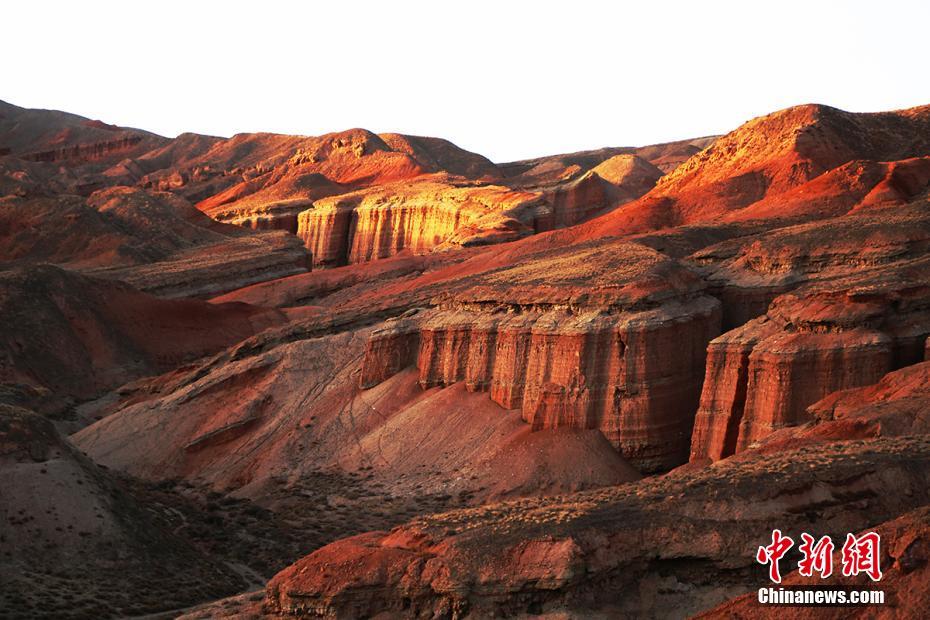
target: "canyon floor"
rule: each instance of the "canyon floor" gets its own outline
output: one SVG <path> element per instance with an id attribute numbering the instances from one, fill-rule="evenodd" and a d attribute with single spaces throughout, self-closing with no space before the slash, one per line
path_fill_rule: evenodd
<path id="1" fill-rule="evenodd" d="M 930 106 L 867 115 L 807 104 L 749 120 L 725 135 L 636 147 L 614 147 L 499 164 L 439 138 L 350 130 L 314 137 L 259 133 L 223 138 L 193 134 L 170 138 L 61 112 L 0 104 L 0 616 L 12 618 L 209 617 L 452 618 L 756 618 L 785 613 L 756 603 L 755 591 L 772 583 L 755 553 L 776 528 L 792 536 L 879 532 L 883 580 L 838 574 L 823 582 L 798 574 L 796 549 L 782 561 L 786 584 L 883 589 L 885 605 L 789 609 L 802 617 L 925 618 L 930 586 Z"/>

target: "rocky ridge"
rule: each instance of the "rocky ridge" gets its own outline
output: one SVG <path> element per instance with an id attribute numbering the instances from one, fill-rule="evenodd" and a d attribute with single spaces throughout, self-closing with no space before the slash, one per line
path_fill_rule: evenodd
<path id="1" fill-rule="evenodd" d="M 727 462 L 688 475 L 670 476 L 570 496 L 506 503 L 419 519 L 389 532 L 373 532 L 327 546 L 281 572 L 268 583 L 264 613 L 279 615 L 360 617 L 384 610 L 411 617 L 560 613 L 587 614 L 599 609 L 615 615 L 665 615 L 670 608 L 683 615 L 700 611 L 746 590 L 746 579 L 767 569 L 755 563 L 755 551 L 766 533 L 777 527 L 793 535 L 810 529 L 835 536 L 871 527 L 926 503 L 928 441 L 925 437 L 848 442 L 770 455 L 763 460 Z"/>

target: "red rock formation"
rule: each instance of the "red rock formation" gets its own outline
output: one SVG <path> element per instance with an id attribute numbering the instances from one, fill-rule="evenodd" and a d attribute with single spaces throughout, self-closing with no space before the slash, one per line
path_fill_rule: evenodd
<path id="1" fill-rule="evenodd" d="M 928 261 L 922 260 L 877 270 L 876 274 L 854 276 L 832 282 L 808 285 L 774 300 L 766 315 L 720 337 L 709 345 L 708 362 L 700 408 L 696 416 L 690 460 L 719 459 L 745 449 L 779 428 L 801 424 L 812 419 L 806 408 L 833 391 L 871 384 L 893 369 L 922 359 L 924 342 L 930 330 L 930 314 L 926 312 L 928 290 L 925 284 Z"/>
<path id="2" fill-rule="evenodd" d="M 745 412 L 749 377 L 749 358 L 761 335 L 753 332 L 754 326 L 728 332 L 710 342 L 707 351 L 706 371 L 698 410 L 695 419 L 691 444 L 691 462 L 707 459 L 718 460 L 736 452 L 737 443 L 740 435 L 740 426 Z"/>
<path id="3" fill-rule="evenodd" d="M 617 155 L 602 162 L 574 180 L 552 186 L 543 190 L 550 207 L 550 213 L 537 219 L 534 228 L 538 232 L 577 224 L 605 210 L 638 198 L 650 190 L 662 175 L 662 171 L 645 160 L 633 155 Z"/>
<path id="4" fill-rule="evenodd" d="M 742 208 L 764 197 L 784 192 L 855 159 L 890 161 L 925 155 L 930 151 L 930 108 L 925 107 L 902 111 L 873 114 L 855 114 L 820 105 L 807 105 L 794 107 L 752 120 L 724 137 L 677 169 L 661 182 L 654 195 L 674 196 L 679 212 L 689 219 L 702 210 L 718 209 L 725 211 Z"/>
<path id="5" fill-rule="evenodd" d="M 168 139 L 144 131 L 119 127 L 58 111 L 25 109 L 0 101 L 0 153 L 17 157 L 30 161 L 62 164 L 68 166 L 78 166 L 88 164 L 112 164 L 124 158 L 138 155 L 167 144 Z"/>
<path id="6" fill-rule="evenodd" d="M 360 371 L 359 384 L 361 388 L 367 389 L 375 386 L 416 363 L 420 347 L 420 333 L 415 323 L 401 320 L 392 322 L 372 334 L 367 343 L 362 367 Z"/>
<path id="7" fill-rule="evenodd" d="M 338 269 L 320 270 L 268 281 L 243 288 L 215 298 L 214 301 L 241 301 L 257 305 L 281 308 L 312 305 L 318 302 L 325 304 L 334 296 L 359 289 L 380 290 L 389 282 L 396 280 L 408 280 L 426 273 L 432 273 L 444 267 L 461 263 L 479 251 L 480 247 L 453 252 L 445 252 L 414 256 L 403 255 L 370 263 L 359 264 Z M 364 299 L 364 294 L 349 298 L 358 302 Z"/>
<path id="8" fill-rule="evenodd" d="M 759 118 L 720 139 L 576 153 L 498 165 L 439 139 L 353 130 L 317 137 L 245 134 L 226 139 L 186 134 L 170 140 L 61 114 L 0 107 L 0 258 L 21 269 L 0 276 L 0 305 L 9 324 L 0 329 L 0 398 L 59 413 L 78 403 L 73 427 L 100 418 L 73 436 L 81 450 L 105 465 L 148 481 L 183 480 L 192 495 L 203 489 L 252 499 L 283 515 L 334 511 L 349 524 L 328 530 L 316 521 L 305 550 L 348 533 L 392 526 L 411 515 L 486 502 L 612 486 L 596 492 L 456 512 L 325 547 L 272 580 L 266 601 L 268 614 L 536 615 L 544 613 L 646 617 L 671 608 L 694 614 L 742 593 L 755 576 L 754 547 L 771 526 L 838 531 L 874 526 L 928 501 L 925 353 L 930 326 L 930 215 L 930 107 L 866 116 L 806 105 Z M 212 302 L 159 300 L 119 284 L 31 264 L 47 261 L 122 282 L 163 297 L 223 295 Z M 637 473 L 666 470 L 685 461 L 690 446 L 692 463 L 643 482 Z M 338 269 L 308 274 L 306 243 L 317 265 Z M 17 477 L 2 485 L 27 498 Z M 244 300 L 279 311 L 223 302 Z"/>
<path id="9" fill-rule="evenodd" d="M 877 383 L 863 387 L 835 392 L 810 406 L 807 411 L 812 421 L 799 426 L 782 429 L 762 439 L 746 457 L 751 458 L 756 453 L 768 453 L 802 445 L 863 438 L 930 434 L 930 421 L 925 414 L 930 404 L 930 363 L 924 362 L 889 373 Z"/>
<path id="10" fill-rule="evenodd" d="M 477 186 L 473 184 L 458 185 L 441 179 L 430 179 L 411 184 L 406 182 L 386 185 L 316 201 L 313 207 L 299 214 L 297 232 L 313 255 L 315 264 L 322 266 L 335 266 L 389 257 L 406 249 L 421 254 L 444 243 L 465 246 L 513 239 L 533 233 L 534 212 L 540 205 L 539 195 L 491 185 Z"/>
<path id="11" fill-rule="evenodd" d="M 820 105 L 792 107 L 751 121 L 724 136 L 661 179 L 653 190 L 636 202 L 596 220 L 575 234 L 588 239 L 610 234 L 626 234 L 699 222 L 722 216 L 733 218 L 766 217 L 784 219 L 794 217 L 810 218 L 844 214 L 859 206 L 873 205 L 889 199 L 901 204 L 925 191 L 929 179 L 926 161 L 883 163 L 930 156 L 930 106 L 877 114 L 855 114 Z M 895 176 L 908 182 L 896 183 Z"/>
<path id="12" fill-rule="evenodd" d="M 925 203 L 917 202 L 904 207 L 889 208 L 779 228 L 759 235 L 740 227 L 735 230 L 743 232 L 721 242 L 708 245 L 689 256 L 689 261 L 699 264 L 714 293 L 724 303 L 725 327 L 737 327 L 762 314 L 774 298 L 809 281 L 833 279 L 846 276 L 859 270 L 879 270 L 891 264 L 923 256 L 930 247 L 930 222 Z"/>
<path id="13" fill-rule="evenodd" d="M 553 228 L 573 225 L 603 210 L 639 197 L 651 188 L 662 173 L 646 161 L 631 155 L 620 155 L 605 161 L 583 175 L 567 183 L 536 188 L 532 191 L 520 191 L 497 185 L 478 184 L 444 176 L 425 177 L 414 183 L 407 181 L 384 185 L 315 201 L 312 207 L 298 215 L 297 231 L 315 257 L 315 265 L 330 266 L 361 262 L 392 256 L 404 250 L 422 253 L 439 246 L 463 247 L 508 241 Z"/>
<path id="14" fill-rule="evenodd" d="M 126 154 L 136 149 L 145 138 L 141 135 L 130 135 L 121 138 L 88 144 L 80 144 L 72 146 L 64 146 L 49 150 L 27 154 L 22 156 L 26 161 L 46 162 L 50 163 L 57 162 L 93 162 Z"/>
<path id="15" fill-rule="evenodd" d="M 395 134 L 382 134 L 378 136 L 394 151 L 408 154 L 420 164 L 425 169 L 436 171 L 445 171 L 455 175 L 473 179 L 484 178 L 494 179 L 500 174 L 496 166 L 489 160 L 480 155 L 467 151 L 446 140 L 438 138 Z"/>
<path id="16" fill-rule="evenodd" d="M 256 283 L 308 272 L 311 260 L 301 243 L 291 235 L 283 231 L 267 231 L 259 233 L 223 239 L 214 243 L 195 246 L 172 254 L 160 261 L 132 267 L 87 269 L 89 275 L 126 282 L 140 290 L 166 298 L 194 297 L 207 298 Z"/>
<path id="17" fill-rule="evenodd" d="M 647 161 L 665 173 L 669 172 L 695 154 L 715 141 L 718 136 L 710 136 L 702 138 L 638 147 L 611 147 L 594 150 L 548 156 L 500 164 L 497 167 L 510 183 L 523 187 L 534 187 L 572 179 L 597 166 L 607 160 L 619 155 L 634 155 Z"/>
<path id="18" fill-rule="evenodd" d="M 365 493 L 387 488 L 400 501 L 445 497 L 436 509 L 462 504 L 451 498 L 465 497 L 472 504 L 492 498 L 562 492 L 622 482 L 639 477 L 598 432 L 566 429 L 533 434 L 518 414 L 503 411 L 483 394 L 470 394 L 461 386 L 420 390 L 415 372 L 403 371 L 363 393 L 357 386 L 359 366 L 371 329 L 319 320 L 298 321 L 278 330 L 267 331 L 198 365 L 123 388 L 115 403 L 99 403 L 109 415 L 74 435 L 72 440 L 101 464 L 150 480 L 182 478 L 221 490 L 231 488 L 270 507 L 314 484 L 322 471 L 366 471 Z M 379 507 L 361 497 L 356 509 L 373 510 Z M 536 460 L 540 454 L 549 454 L 552 462 Z M 88 407 L 88 416 L 101 409 Z"/>
<path id="19" fill-rule="evenodd" d="M 463 380 L 470 391 L 488 391 L 492 400 L 507 409 L 521 409 L 523 419 L 535 429 L 554 428 L 599 429 L 624 456 L 644 472 L 666 469 L 680 463 L 687 445 L 704 362 L 704 347 L 719 331 L 719 302 L 701 294 L 701 284 L 686 270 L 652 250 L 639 245 L 609 244 L 547 256 L 508 270 L 493 271 L 471 281 L 466 289 L 441 303 L 437 310 L 400 319 L 371 337 L 361 372 L 361 385 L 366 388 L 416 360 L 421 387 L 447 386 Z"/>
<path id="20" fill-rule="evenodd" d="M 801 334 L 796 336 L 777 334 L 766 338 L 754 348 L 749 359 L 749 377 L 746 387 L 747 396 L 736 447 L 740 451 L 779 427 L 794 425 L 807 420 L 806 407 L 828 393 L 845 388 L 873 383 L 892 367 L 892 340 L 882 333 L 866 329 L 851 329 L 839 334 Z"/>
<path id="21" fill-rule="evenodd" d="M 140 138 L 121 129 L 53 112 L 19 110 L 20 122 L 7 131 L 10 144 L 43 142 L 45 125 L 57 126 L 64 122 L 68 131 L 93 131 L 105 134 L 107 141 L 85 145 L 64 139 L 63 152 L 49 150 L 46 158 L 64 156 L 81 158 L 81 172 L 71 186 L 82 194 L 117 184 L 137 184 L 149 189 L 173 192 L 196 202 L 199 208 L 215 219 L 255 229 L 275 229 L 301 233 L 320 257 L 318 264 L 333 265 L 391 256 L 407 247 L 421 253 L 441 244 L 454 246 L 496 243 L 576 223 L 643 194 L 652 187 L 662 171 L 631 154 L 639 150 L 624 148 L 566 155 L 510 165 L 529 173 L 513 178 L 513 187 L 477 189 L 471 197 L 459 197 L 457 186 L 470 183 L 485 184 L 502 178 L 501 170 L 487 160 L 440 139 L 388 134 L 380 136 L 358 129 L 311 138 L 265 134 L 241 134 L 227 140 L 184 133 L 173 141 Z M 391 208 L 360 209 L 358 217 L 328 212 L 325 198 L 354 192 L 436 173 L 452 175 L 450 196 L 435 196 L 435 188 L 425 188 L 428 194 Z M 642 152 L 667 166 L 707 142 L 703 140 L 645 147 Z M 126 150 L 121 161 L 105 157 L 92 167 L 88 163 L 111 147 Z M 556 177 L 544 171 L 553 166 L 564 170 Z M 403 195 L 398 186 L 388 191 L 392 198 Z M 515 211 L 520 194 L 529 199 Z M 543 196 L 541 204 L 533 201 L 530 196 Z M 519 189 L 537 185 L 538 192 Z M 309 212 L 301 224 L 299 213 Z M 11 146 L 10 155 L 22 155 Z"/>
<path id="22" fill-rule="evenodd" d="M 823 174 L 808 182 L 781 193 L 769 196 L 747 207 L 729 214 L 724 218 L 731 221 L 767 219 L 776 220 L 788 217 L 803 219 L 821 218 L 863 211 L 885 206 L 903 205 L 924 193 L 930 184 L 930 158 L 924 156 L 891 162 L 882 162 L 866 160 L 854 160 Z"/>
<path id="23" fill-rule="evenodd" d="M 308 556 L 276 575 L 266 587 L 265 612 L 279 615 L 363 617 L 382 611 L 423 618 L 438 615 L 476 616 L 557 613 L 586 617 L 598 611 L 612 617 L 650 617 L 672 609 L 690 615 L 768 582 L 764 567 L 755 563 L 755 549 L 775 526 L 794 536 L 805 530 L 838 535 L 880 523 L 927 503 L 929 444 L 926 437 L 826 445 L 817 449 L 773 455 L 751 462 L 724 462 L 714 468 L 567 496 L 506 503 L 422 518 L 389 532 L 374 532 L 334 543 Z M 676 588 L 661 587 L 674 574 Z M 855 508 L 863 500 L 869 503 L 868 512 Z M 908 544 L 894 545 L 897 558 Z"/>
<path id="24" fill-rule="evenodd" d="M 81 193 L 118 184 L 137 184 L 150 189 L 175 192 L 198 203 L 201 209 L 217 219 L 254 228 L 297 229 L 296 215 L 319 198 L 432 172 L 447 172 L 475 179 L 494 179 L 499 173 L 490 161 L 439 139 L 387 134 L 383 138 L 359 129 L 310 138 L 269 134 L 241 134 L 227 140 L 185 133 L 172 141 L 149 134 L 105 125 L 63 113 L 23 109 L 3 103 L 3 118 L 0 124 L 0 147 L 5 155 L 48 163 L 62 161 L 71 166 L 80 166 Z"/>
<path id="25" fill-rule="evenodd" d="M 121 187 L 97 191 L 86 199 L 68 195 L 24 198 L 14 197 L 0 198 L 0 259 L 19 264 L 49 262 L 103 277 L 124 280 L 139 289 L 167 296 L 204 296 L 224 292 L 260 281 L 307 271 L 309 259 L 305 250 L 295 238 L 282 232 L 252 233 L 213 221 L 176 196 Z M 70 223 L 62 227 L 60 219 Z"/>
<path id="26" fill-rule="evenodd" d="M 473 175 L 472 178 L 494 178 L 497 174 L 493 164 L 481 157 L 463 150 L 444 140 L 388 134 L 384 138 L 359 129 L 312 138 L 298 138 L 271 135 L 241 136 L 239 141 L 260 143 L 254 148 L 265 157 L 260 160 L 252 154 L 247 161 L 252 167 L 238 174 L 241 180 L 199 203 L 198 207 L 215 218 L 232 223 L 267 226 L 297 230 L 293 216 L 317 199 L 398 180 L 410 179 L 426 173 L 444 172 Z M 204 161 L 215 162 L 212 167 L 242 166 L 238 151 L 233 151 L 235 160 L 229 162 L 228 147 L 220 143 L 195 162 L 201 167 Z"/>
<path id="27" fill-rule="evenodd" d="M 87 164 L 100 158 L 99 165 L 85 169 L 79 186 L 82 193 L 116 184 L 137 184 L 150 189 L 173 192 L 197 202 L 200 209 L 218 220 L 257 229 L 282 229 L 297 233 L 298 215 L 319 199 L 433 173 L 451 174 L 457 178 L 486 183 L 501 179 L 501 171 L 486 159 L 440 139 L 388 134 L 380 136 L 358 129 L 311 138 L 265 134 L 244 134 L 225 140 L 186 133 L 171 141 L 157 139 L 58 113 L 20 110 L 19 123 L 7 130 L 6 139 L 0 126 L 0 140 L 15 145 L 44 141 L 44 125 L 58 126 L 65 122 L 67 132 L 100 132 L 106 140 L 75 144 L 72 136 L 49 138 L 50 143 L 62 142 L 67 145 L 37 153 L 32 159 L 47 160 L 64 157 Z M 627 169 L 624 180 L 609 179 L 603 168 L 611 155 L 633 152 L 637 149 L 607 149 L 600 152 L 572 154 L 555 159 L 568 166 L 559 178 L 531 174 L 514 181 L 518 188 L 535 180 L 547 182 L 548 209 L 512 218 L 494 216 L 452 243 L 496 242 L 576 222 L 647 192 L 661 172 L 640 159 L 632 179 Z M 428 248 L 444 241 L 455 226 L 444 209 L 430 211 L 421 207 L 419 216 L 426 224 L 412 226 L 405 215 L 398 219 L 376 212 L 360 221 L 359 247 L 345 250 L 347 254 L 381 256 L 395 254 L 397 245 Z M 683 142 L 649 147 L 649 155 L 666 163 L 698 147 Z M 504 211 L 511 207 L 506 196 L 501 204 L 490 207 L 494 211 Z M 417 227 L 425 230 L 426 242 L 415 240 Z M 564 190 L 552 185 L 554 181 L 572 181 Z M 338 223 L 323 221 L 323 225 L 341 230 Z M 9 147 L 9 154 L 23 156 L 16 148 Z M 111 155 L 118 151 L 122 158 L 118 163 Z M 600 164 L 602 175 L 590 170 Z M 373 248 L 365 240 L 374 235 Z"/>

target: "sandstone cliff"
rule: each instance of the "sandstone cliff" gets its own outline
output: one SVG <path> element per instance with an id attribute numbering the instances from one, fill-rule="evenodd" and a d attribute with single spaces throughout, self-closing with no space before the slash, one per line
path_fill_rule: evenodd
<path id="1" fill-rule="evenodd" d="M 638 197 L 650 190 L 663 173 L 646 161 L 631 155 L 618 155 L 603 162 L 571 181 L 521 190 L 498 185 L 481 184 L 443 175 L 424 176 L 415 182 L 403 181 L 318 200 L 297 216 L 297 234 L 302 238 L 319 266 L 337 266 L 388 257 L 406 250 L 416 253 L 423 253 L 437 247 L 464 247 L 509 241 L 551 229 L 574 225 L 598 213 Z"/>
<path id="2" fill-rule="evenodd" d="M 925 339 L 930 331 L 930 292 L 926 285 L 929 261 L 920 259 L 880 269 L 875 273 L 810 284 L 775 299 L 765 315 L 712 341 L 708 348 L 708 361 L 701 404 L 696 417 L 691 449 L 691 460 L 719 459 L 745 449 L 779 428 L 801 424 L 812 419 L 806 408 L 833 391 L 876 383 L 886 372 L 923 360 Z"/>
<path id="3" fill-rule="evenodd" d="M 501 186 L 452 183 L 440 179 L 420 180 L 416 183 L 396 183 L 316 201 L 312 207 L 299 214 L 297 233 L 305 242 L 318 266 L 336 266 L 392 256 L 404 250 L 420 254 L 444 243 L 464 246 L 510 240 L 533 233 L 535 211 L 542 209 L 539 195 L 526 192 L 517 192 Z"/>
<path id="4" fill-rule="evenodd" d="M 808 407 L 809 422 L 777 431 L 759 441 L 750 452 L 742 454 L 748 459 L 760 453 L 769 453 L 803 445 L 863 438 L 917 435 L 930 433 L 930 421 L 925 413 L 930 405 L 930 363 L 923 362 L 891 372 L 876 383 L 867 386 L 834 392 Z"/>
<path id="5" fill-rule="evenodd" d="M 237 489 L 237 493 L 280 509 L 308 509 L 301 501 L 354 506 L 350 527 L 359 532 L 396 523 L 397 516 L 423 502 L 441 509 L 484 501 L 492 497 L 508 497 L 589 488 L 638 478 L 637 474 L 596 430 L 559 429 L 533 434 L 517 412 L 503 411 L 483 394 L 470 394 L 462 387 L 420 389 L 417 372 L 401 371 L 366 392 L 358 389 L 359 369 L 372 328 L 364 325 L 374 317 L 319 315 L 262 333 L 196 365 L 124 387 L 112 400 L 86 406 L 87 414 L 104 418 L 73 436 L 74 441 L 97 461 L 148 480 L 181 478 L 219 490 Z M 320 499 L 312 490 L 322 476 L 345 477 L 358 470 L 365 475 L 354 483 L 354 497 L 339 500 L 339 489 Z M 550 460 L 537 461 L 539 454 L 550 454 Z"/>
<path id="6" fill-rule="evenodd" d="M 184 165 L 199 171 L 210 161 L 210 169 L 237 181 L 199 202 L 198 207 L 220 221 L 254 226 L 282 228 L 297 232 L 295 216 L 301 204 L 305 208 L 317 199 L 432 173 L 444 173 L 476 179 L 492 180 L 498 174 L 493 164 L 481 156 L 465 151 L 444 140 L 391 134 L 379 136 L 360 128 L 347 131 L 307 138 L 272 135 L 245 135 L 234 138 L 251 147 L 248 158 L 241 157 L 241 147 L 232 150 L 227 144 L 217 144 L 207 153 Z"/>
<path id="7" fill-rule="evenodd" d="M 599 429 L 627 459 L 643 471 L 665 470 L 681 462 L 686 449 L 703 368 L 705 346 L 720 330 L 720 303 L 703 294 L 703 283 L 685 268 L 651 249 L 631 244 L 603 244 L 553 254 L 507 269 L 494 270 L 474 278 L 464 290 L 436 300 L 437 309 L 402 318 L 374 334 L 368 344 L 360 376 L 361 385 L 368 388 L 408 365 L 417 365 L 421 387 L 447 386 L 464 380 L 467 390 L 489 392 L 491 399 L 506 409 L 520 409 L 524 420 L 535 429 L 554 428 Z"/>
<path id="8" fill-rule="evenodd" d="M 922 573 L 903 566 L 922 557 L 898 533 L 921 523 L 887 521 L 927 503 L 927 337 L 930 333 L 930 113 L 926 107 L 880 114 L 851 114 L 823 106 L 800 106 L 751 121 L 724 137 L 637 148 L 608 148 L 497 165 L 441 139 L 351 130 L 315 137 L 244 133 L 228 139 L 184 134 L 172 140 L 60 114 L 0 107 L 0 261 L 13 268 L 0 275 L 0 401 L 27 404 L 55 417 L 89 457 L 131 479 L 207 499 L 205 531 L 221 532 L 227 501 L 256 501 L 258 510 L 300 525 L 299 545 L 273 545 L 279 566 L 313 552 L 270 582 L 262 613 L 273 615 L 590 615 L 648 617 L 672 608 L 693 614 L 734 598 L 763 577 L 752 553 L 770 527 L 838 533 L 887 524 L 893 587 L 924 587 Z M 31 492 L 36 475 L 19 446 L 4 496 L 26 504 L 58 496 Z M 93 518 L 130 532 L 126 549 L 145 555 L 130 536 L 136 520 L 116 509 Z M 21 558 L 0 568 L 15 572 L 37 547 L 0 536 L 0 546 Z M 258 516 L 232 546 L 250 552 L 260 546 Z M 54 522 L 42 522 L 41 536 L 67 541 Z M 106 506 L 87 504 L 64 486 L 81 515 Z M 182 534 L 201 525 L 182 516 L 173 523 Z M 42 595 L 56 583 L 43 572 Z M 166 297 L 212 297 L 211 303 Z M 81 555 L 100 551 L 69 543 Z"/>

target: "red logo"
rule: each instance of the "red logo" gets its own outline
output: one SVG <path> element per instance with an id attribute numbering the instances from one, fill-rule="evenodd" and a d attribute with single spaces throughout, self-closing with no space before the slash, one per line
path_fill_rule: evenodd
<path id="1" fill-rule="evenodd" d="M 798 564 L 800 575 L 807 577 L 813 576 L 814 571 L 820 573 L 820 578 L 827 578 L 832 574 L 833 570 L 832 554 L 834 549 L 834 544 L 829 536 L 824 536 L 814 544 L 814 537 L 806 533 L 801 533 L 802 543 L 799 547 L 799 551 L 803 554 L 803 558 Z"/>
<path id="2" fill-rule="evenodd" d="M 847 577 L 865 573 L 874 581 L 879 581 L 882 577 L 880 566 L 880 536 L 875 532 L 867 532 L 858 537 L 853 534 L 847 534 L 846 541 L 841 550 L 842 574 Z M 812 577 L 818 572 L 820 578 L 826 578 L 832 575 L 834 544 L 830 536 L 823 536 L 819 540 L 807 533 L 802 533 L 799 547 L 802 557 L 798 564 L 798 571 L 801 576 Z M 780 529 L 773 529 L 771 537 L 771 545 L 757 547 L 756 562 L 769 566 L 769 579 L 775 583 L 782 583 L 779 561 L 794 545 L 794 540 L 788 536 L 783 535 Z"/>
<path id="3" fill-rule="evenodd" d="M 764 565 L 769 563 L 769 575 L 772 582 L 781 583 L 781 577 L 778 562 L 787 552 L 794 545 L 794 541 L 789 537 L 783 537 L 780 530 L 776 529 L 772 531 L 772 543 L 765 547 L 759 546 L 756 558 L 759 563 Z"/>
<path id="4" fill-rule="evenodd" d="M 852 534 L 847 534 L 847 538 L 842 550 L 843 576 L 854 576 L 864 572 L 874 581 L 879 581 L 882 577 L 880 566 L 880 536 L 874 532 L 868 532 L 857 537 Z"/>

